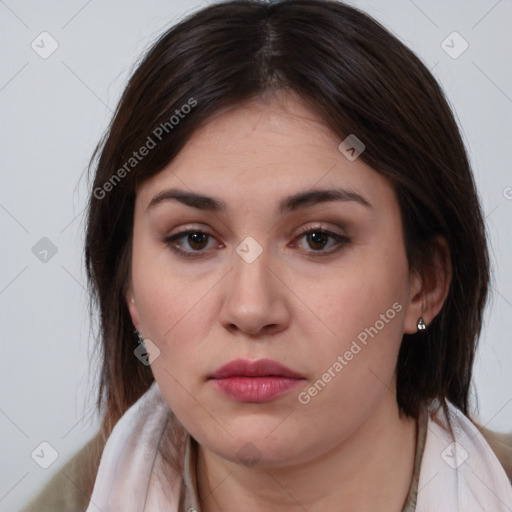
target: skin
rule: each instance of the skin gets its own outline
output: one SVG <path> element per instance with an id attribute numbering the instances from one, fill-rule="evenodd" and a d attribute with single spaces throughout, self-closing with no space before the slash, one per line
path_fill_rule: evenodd
<path id="1" fill-rule="evenodd" d="M 161 350 L 151 368 L 165 398 L 182 424 L 199 443 L 197 476 L 203 511 L 304 511 L 401 511 L 411 482 L 416 444 L 416 421 L 399 415 L 395 397 L 396 361 L 403 333 L 415 333 L 420 315 L 428 325 L 441 308 L 448 290 L 449 276 L 434 269 L 421 276 L 409 271 L 396 193 L 385 178 L 358 159 L 350 161 L 337 149 L 340 141 L 295 95 L 282 93 L 267 99 L 256 99 L 221 112 L 195 133 L 181 152 L 164 170 L 144 183 L 137 192 L 134 225 L 131 287 L 126 297 L 134 325 Z M 305 378 L 299 387 L 268 403 L 237 403 L 215 389 L 207 375 L 234 358 L 277 360 Z M 308 390 L 350 347 L 353 340 L 397 303 L 402 309 L 305 405 L 298 400 L 299 392 Z M 297 192 L 344 187 L 361 195 L 371 206 L 352 201 L 333 201 L 311 204 L 290 213 L 277 212 L 278 201 Z M 217 198 L 227 204 L 226 213 L 205 211 L 169 199 L 147 208 L 154 197 L 169 187 Z M 212 236 L 198 240 L 183 236 L 172 245 L 201 257 L 187 258 L 174 253 L 165 238 L 189 229 Z M 255 239 L 263 252 L 249 264 L 235 250 L 248 235 Z M 326 247 L 300 230 L 320 228 L 347 238 L 343 244 L 328 236 Z M 248 467 L 238 451 L 248 443 L 257 455 Z"/>

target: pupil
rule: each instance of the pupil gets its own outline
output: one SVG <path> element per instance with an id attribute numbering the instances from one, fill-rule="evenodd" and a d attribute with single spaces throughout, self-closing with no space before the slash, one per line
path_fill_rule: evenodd
<path id="1" fill-rule="evenodd" d="M 195 249 L 200 249 L 204 247 L 204 243 L 207 237 L 208 236 L 203 233 L 194 233 L 189 235 L 189 242 L 191 247 Z"/>
<path id="2" fill-rule="evenodd" d="M 314 232 L 309 235 L 310 237 L 310 242 L 311 240 L 310 246 L 314 249 L 319 249 L 323 248 L 326 244 L 327 242 L 327 238 L 325 234 L 316 232 Z"/>

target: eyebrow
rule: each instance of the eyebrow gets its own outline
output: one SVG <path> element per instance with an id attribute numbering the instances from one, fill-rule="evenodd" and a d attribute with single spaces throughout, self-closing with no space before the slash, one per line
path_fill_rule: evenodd
<path id="1" fill-rule="evenodd" d="M 361 195 L 353 190 L 341 188 L 333 189 L 313 189 L 297 193 L 281 200 L 277 210 L 279 214 L 283 214 L 295 211 L 322 203 L 334 201 L 353 202 L 369 208 L 373 208 L 369 201 Z M 216 198 L 174 188 L 170 188 L 163 191 L 154 196 L 147 207 L 148 210 L 163 202 L 175 200 L 187 206 L 210 212 L 223 213 L 227 211 L 227 205 L 222 201 Z"/>

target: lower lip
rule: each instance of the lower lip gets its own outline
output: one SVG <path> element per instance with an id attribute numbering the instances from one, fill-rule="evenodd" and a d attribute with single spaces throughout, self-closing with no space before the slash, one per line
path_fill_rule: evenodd
<path id="1" fill-rule="evenodd" d="M 286 393 L 297 386 L 303 380 L 294 378 L 276 376 L 250 377 L 237 376 L 233 377 L 212 380 L 213 385 L 220 391 L 232 399 L 239 402 L 258 403 L 262 403 L 271 401 Z"/>

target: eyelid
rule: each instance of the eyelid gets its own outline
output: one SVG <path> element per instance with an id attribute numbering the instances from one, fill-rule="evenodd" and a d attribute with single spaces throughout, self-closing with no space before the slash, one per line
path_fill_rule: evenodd
<path id="1" fill-rule="evenodd" d="M 312 225 L 308 225 L 304 227 L 299 228 L 297 235 L 299 235 L 310 232 L 311 231 L 319 231 L 330 234 L 338 236 L 345 236 L 343 235 L 335 232 L 327 228 L 320 223 L 317 223 Z"/>

